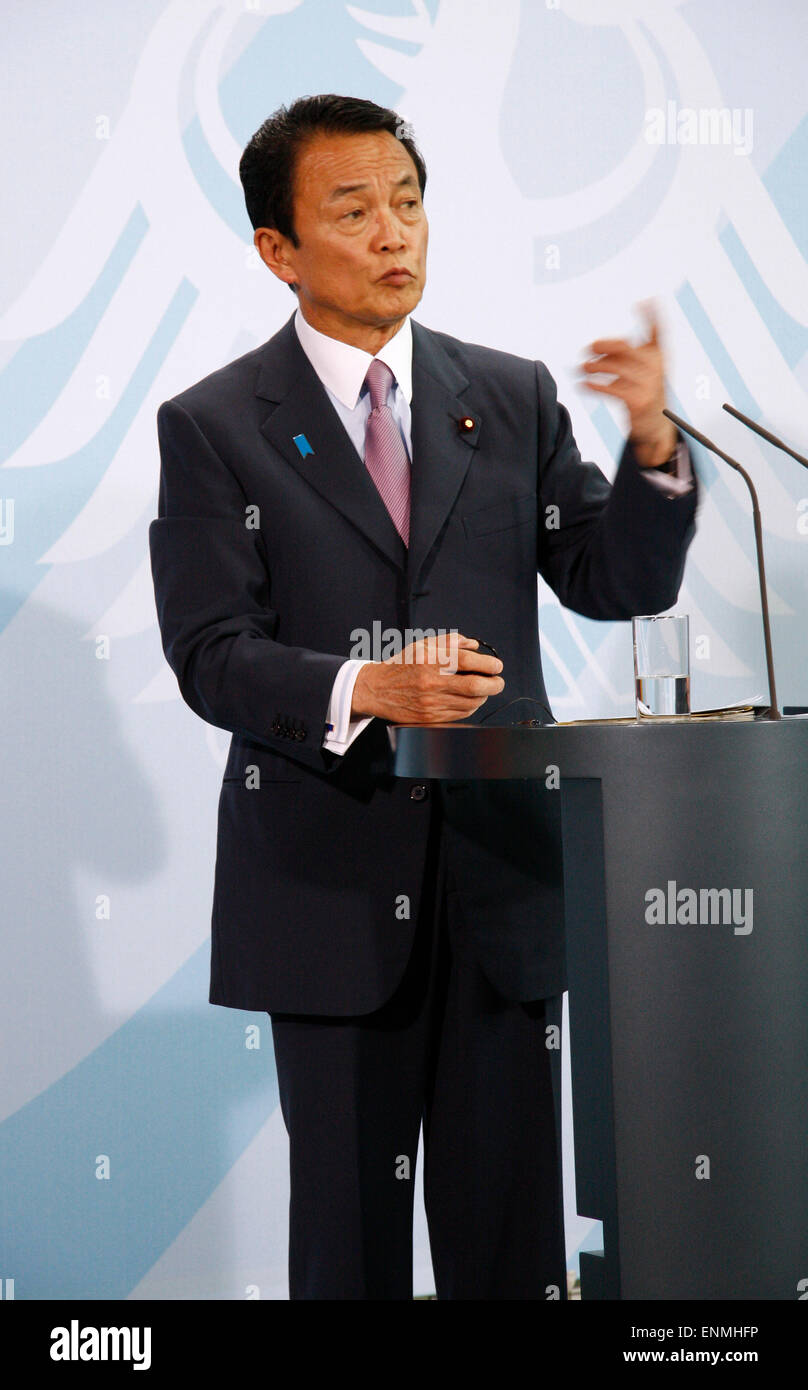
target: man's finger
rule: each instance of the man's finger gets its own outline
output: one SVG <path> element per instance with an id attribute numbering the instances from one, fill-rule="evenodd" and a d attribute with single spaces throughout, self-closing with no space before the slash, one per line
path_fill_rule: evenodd
<path id="1" fill-rule="evenodd" d="M 498 674 L 503 670 L 502 660 L 486 653 L 469 651 L 470 652 L 458 652 L 458 668 L 471 671 L 477 671 L 481 673 Z"/>
<path id="2" fill-rule="evenodd" d="M 613 339 L 609 338 L 594 341 L 589 346 L 589 350 L 592 355 L 603 355 L 612 354 L 621 355 L 628 353 L 635 352 L 636 348 L 628 341 L 624 339 Z"/>
<path id="3" fill-rule="evenodd" d="M 660 332 L 656 303 L 652 300 L 641 301 L 638 307 L 645 321 L 647 334 L 646 345 L 656 347 L 660 347 Z"/>
<path id="4" fill-rule="evenodd" d="M 610 376 L 623 379 L 627 382 L 639 384 L 647 378 L 647 369 L 643 363 L 637 363 L 636 358 L 618 359 L 607 359 L 591 364 L 587 363 L 582 366 L 582 372 L 589 377 Z"/>
<path id="5" fill-rule="evenodd" d="M 588 361 L 580 366 L 581 372 L 587 375 L 616 375 L 626 370 L 630 363 L 630 359 L 624 359 L 608 356 L 594 361 Z"/>
<path id="6" fill-rule="evenodd" d="M 602 383 L 591 380 L 584 380 L 580 383 L 585 389 L 598 392 L 615 395 L 623 399 L 625 395 L 626 391 L 630 389 L 619 378 L 614 381 L 607 383 Z"/>

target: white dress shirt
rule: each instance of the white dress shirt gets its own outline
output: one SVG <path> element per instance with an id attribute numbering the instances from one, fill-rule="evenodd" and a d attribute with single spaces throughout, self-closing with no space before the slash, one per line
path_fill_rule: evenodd
<path id="1" fill-rule="evenodd" d="M 370 391 L 363 388 L 367 371 L 374 358 L 370 353 L 322 333 L 307 322 L 298 306 L 294 321 L 299 340 L 327 393 L 360 457 L 364 462 L 366 425 L 371 409 Z M 412 334 L 410 319 L 406 317 L 401 327 L 375 356 L 392 370 L 394 378 L 388 401 L 411 460 Z M 326 717 L 326 730 L 322 746 L 342 755 L 374 716 L 351 718 L 351 705 L 357 673 L 366 660 L 348 658 L 338 672 L 333 686 Z"/>
<path id="2" fill-rule="evenodd" d="M 371 410 L 370 392 L 362 387 L 373 356 L 364 350 L 324 334 L 308 323 L 298 305 L 294 321 L 300 343 L 326 391 L 360 457 L 364 461 L 366 424 Z M 401 327 L 376 355 L 393 372 L 394 382 L 388 402 L 399 427 L 411 462 L 412 334 L 410 319 L 406 317 Z M 322 746 L 342 755 L 374 716 L 351 717 L 351 704 L 356 677 L 365 660 L 347 658 L 335 679 L 326 716 L 326 731 Z M 687 448 L 680 443 L 676 456 L 676 476 L 661 473 L 656 469 L 643 469 L 646 479 L 673 497 L 691 490 L 693 483 Z"/>

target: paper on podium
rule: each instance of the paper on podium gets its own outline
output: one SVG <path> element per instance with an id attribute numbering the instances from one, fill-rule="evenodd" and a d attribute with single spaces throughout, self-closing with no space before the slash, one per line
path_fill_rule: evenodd
<path id="1" fill-rule="evenodd" d="M 756 707 L 760 706 L 761 697 L 757 696 L 750 700 L 746 700 L 722 707 L 691 712 L 687 714 L 669 715 L 652 715 L 616 717 L 562 721 L 557 722 L 563 726 L 634 724 L 678 722 L 682 723 L 712 721 L 753 721 L 756 716 Z"/>

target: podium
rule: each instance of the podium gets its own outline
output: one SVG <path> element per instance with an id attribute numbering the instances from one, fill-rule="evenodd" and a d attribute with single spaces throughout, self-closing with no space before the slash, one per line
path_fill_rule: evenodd
<path id="1" fill-rule="evenodd" d="M 571 1072 L 578 1212 L 603 1223 L 603 1252 L 580 1255 L 582 1299 L 808 1299 L 808 719 L 778 721 L 549 725 L 538 728 L 465 724 L 389 727 L 395 775 L 427 779 L 540 778 L 549 786 L 556 768 L 561 802 Z"/>

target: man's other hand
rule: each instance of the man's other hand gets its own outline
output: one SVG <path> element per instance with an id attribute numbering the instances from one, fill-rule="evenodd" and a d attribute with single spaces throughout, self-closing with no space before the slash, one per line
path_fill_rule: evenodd
<path id="1" fill-rule="evenodd" d="M 502 692 L 505 684 L 499 673 L 504 668 L 501 659 L 478 652 L 478 641 L 458 633 L 450 633 L 416 640 L 385 661 L 368 663 L 359 670 L 354 687 L 351 710 L 352 717 L 378 716 L 394 724 L 427 724 L 450 723 L 467 719 L 491 696 Z"/>

